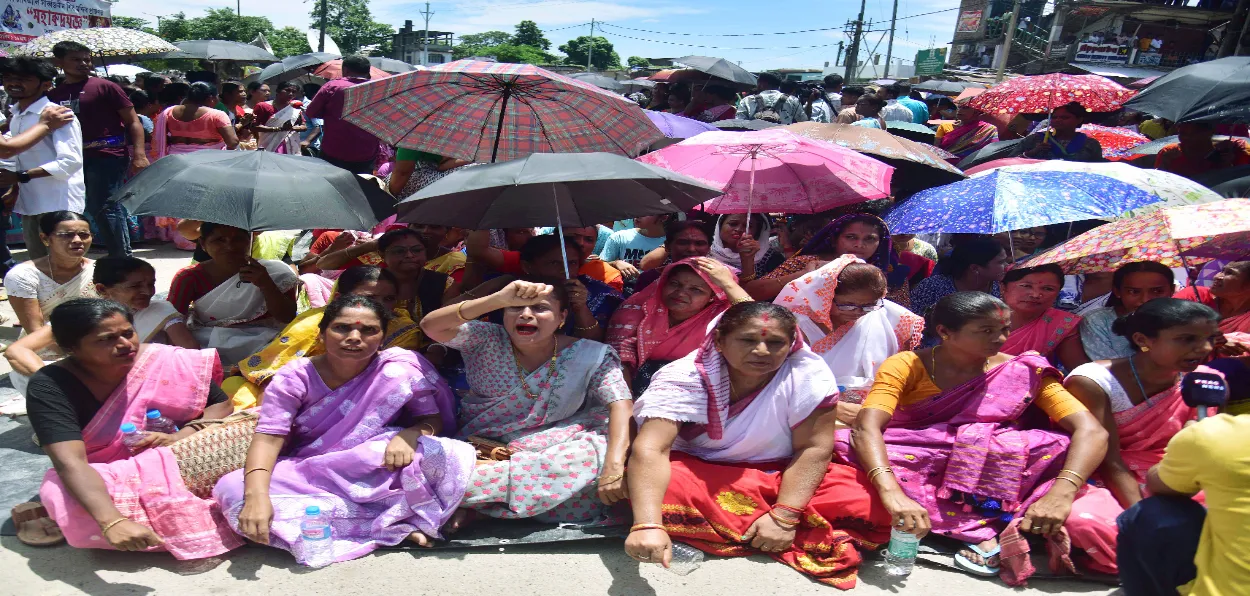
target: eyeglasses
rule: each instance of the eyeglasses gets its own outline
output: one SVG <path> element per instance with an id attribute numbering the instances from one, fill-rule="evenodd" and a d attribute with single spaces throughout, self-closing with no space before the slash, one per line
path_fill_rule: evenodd
<path id="1" fill-rule="evenodd" d="M 857 312 L 855 311 L 866 313 L 875 311 L 884 307 L 884 300 L 878 300 L 876 303 L 868 305 L 834 303 L 834 305 L 839 311 L 846 312 Z"/>
<path id="2" fill-rule="evenodd" d="M 57 238 L 68 241 L 77 238 L 81 240 L 90 240 L 93 235 L 89 232 L 56 232 L 51 235 Z"/>
<path id="3" fill-rule="evenodd" d="M 407 255 L 411 255 L 415 256 L 424 254 L 425 250 L 424 246 L 418 245 L 407 247 L 394 247 L 386 249 L 386 254 L 390 256 L 401 257 Z"/>

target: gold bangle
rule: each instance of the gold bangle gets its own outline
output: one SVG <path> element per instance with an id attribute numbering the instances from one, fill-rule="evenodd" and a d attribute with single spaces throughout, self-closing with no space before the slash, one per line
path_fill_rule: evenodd
<path id="1" fill-rule="evenodd" d="M 270 469 L 264 468 L 260 468 L 258 467 L 245 472 L 245 477 L 251 473 L 258 471 L 264 471 L 272 473 Z"/>
<path id="2" fill-rule="evenodd" d="M 887 473 L 894 474 L 894 470 L 887 468 L 883 469 L 879 469 L 868 475 L 868 478 L 870 482 L 874 480 L 876 476 L 883 475 L 881 474 Z"/>
<path id="3" fill-rule="evenodd" d="M 1082 485 L 1078 483 L 1070 477 L 1061 475 L 1056 477 L 1056 479 L 1066 480 L 1071 483 L 1079 490 Z"/>
<path id="4" fill-rule="evenodd" d="M 620 480 L 624 479 L 625 474 L 621 474 L 611 475 L 602 478 L 598 480 L 597 484 L 601 486 L 607 484 L 611 484 Z"/>
<path id="5" fill-rule="evenodd" d="M 630 534 L 636 531 L 647 530 L 657 530 L 666 531 L 665 527 L 661 524 L 643 523 L 633 525 L 630 529 Z"/>
<path id="6" fill-rule="evenodd" d="M 742 303 L 749 302 L 753 302 L 754 300 L 751 296 L 745 296 L 747 297 L 742 297 L 731 301 L 731 306 L 735 306 Z"/>
<path id="7" fill-rule="evenodd" d="M 129 521 L 129 519 L 125 517 L 121 517 L 107 524 L 102 526 L 101 532 L 101 536 L 106 535 L 107 531 L 119 524 L 125 521 Z"/>
<path id="8" fill-rule="evenodd" d="M 891 466 L 885 465 L 887 466 L 881 466 L 875 467 L 867 471 L 868 478 L 871 480 L 875 475 L 882 473 L 885 471 L 892 471 Z"/>
<path id="9" fill-rule="evenodd" d="M 461 323 L 468 322 L 470 319 L 465 318 L 461 312 L 464 305 L 467 301 L 463 301 L 458 304 L 456 311 L 456 314 L 459 319 Z"/>
<path id="10" fill-rule="evenodd" d="M 436 434 L 436 430 L 433 425 L 427 422 L 428 423 L 422 423 L 418 425 L 418 430 L 420 433 L 423 429 L 428 427 L 429 431 L 429 435 L 432 436 Z"/>
<path id="11" fill-rule="evenodd" d="M 1080 474 L 1070 469 L 1061 469 L 1059 474 L 1063 474 L 1066 473 L 1070 474 L 1077 479 L 1077 482 L 1084 483 L 1086 479 Z"/>

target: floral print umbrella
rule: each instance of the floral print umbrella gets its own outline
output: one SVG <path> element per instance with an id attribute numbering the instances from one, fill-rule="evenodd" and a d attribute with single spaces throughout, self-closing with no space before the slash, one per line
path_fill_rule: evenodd
<path id="1" fill-rule="evenodd" d="M 1048 160 L 1032 164 L 1007 166 L 998 169 L 1007 172 L 1076 172 L 1104 176 L 1128 184 L 1157 197 L 1158 201 L 1145 206 L 1127 211 L 1109 219 L 1122 219 L 1139 216 L 1162 208 L 1216 202 L 1224 198 L 1218 193 L 1190 179 L 1165 171 L 1139 168 L 1125 163 L 1086 163 Z"/>
<path id="2" fill-rule="evenodd" d="M 1134 96 L 1135 92 L 1099 75 L 1071 75 L 1060 73 L 1044 75 L 1017 77 L 987 90 L 969 100 L 969 106 L 990 114 L 1047 113 L 1055 108 L 1076 101 L 1091 112 L 1111 112 L 1119 109 L 1122 104 Z"/>
<path id="3" fill-rule="evenodd" d="M 1250 242 L 1250 199 L 1227 199 L 1217 202 L 1160 209 L 1148 214 L 1107 224 L 1080 235 L 1022 264 L 1027 267 L 1051 263 L 1059 264 L 1069 274 L 1109 272 L 1128 262 L 1155 261 L 1169 267 L 1183 267 L 1214 258 L 1243 255 Z"/>
<path id="4" fill-rule="evenodd" d="M 131 29 L 116 27 L 101 28 L 67 29 L 43 35 L 15 49 L 13 54 L 45 58 L 53 57 L 52 49 L 55 44 L 64 41 L 72 41 L 80 43 L 90 48 L 93 56 L 99 58 L 148 56 L 180 51 L 178 47 L 154 35 Z"/>
<path id="5" fill-rule="evenodd" d="M 1149 138 L 1144 135 L 1123 127 L 1111 127 L 1092 124 L 1085 124 L 1078 128 L 1078 132 L 1082 133 L 1098 141 L 1102 148 L 1104 158 L 1113 159 L 1122 159 L 1131 157 L 1131 149 L 1145 143 L 1151 142 Z"/>
<path id="6" fill-rule="evenodd" d="M 1004 171 L 1012 168 L 1000 168 L 954 183 L 922 191 L 895 207 L 886 218 L 890 230 L 897 234 L 930 233 L 934 232 L 992 234 L 1013 230 L 1082 220 L 1108 218 L 1159 201 L 1158 197 L 1129 184 L 1105 176 L 1080 172 L 1044 171 Z"/>

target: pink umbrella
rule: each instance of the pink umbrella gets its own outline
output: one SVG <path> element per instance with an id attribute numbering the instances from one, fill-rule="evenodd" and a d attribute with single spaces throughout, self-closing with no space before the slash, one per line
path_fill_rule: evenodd
<path id="1" fill-rule="evenodd" d="M 730 132 L 726 131 L 706 132 L 637 159 L 643 162 L 673 170 L 724 190 L 725 194 L 704 204 L 708 211 L 715 214 L 752 212 L 815 213 L 845 205 L 889 196 L 890 182 L 894 168 L 872 158 L 834 144 L 799 136 L 784 130 L 773 129 L 764 131 Z"/>
<path id="2" fill-rule="evenodd" d="M 996 169 L 1001 167 L 1017 165 L 1023 165 L 1042 162 L 1044 160 L 1039 160 L 1024 158 L 1004 158 L 983 163 L 968 169 L 964 173 L 969 176 L 985 171 Z"/>

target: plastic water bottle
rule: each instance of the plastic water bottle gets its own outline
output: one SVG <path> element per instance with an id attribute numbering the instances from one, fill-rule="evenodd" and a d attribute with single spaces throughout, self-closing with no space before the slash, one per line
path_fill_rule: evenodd
<path id="1" fill-rule="evenodd" d="M 668 571 L 681 576 L 687 575 L 699 567 L 704 562 L 704 554 L 701 550 L 686 544 L 678 542 L 673 542 L 671 547 L 672 551 L 672 555 Z"/>
<path id="2" fill-rule="evenodd" d="M 302 550 L 304 557 L 304 565 L 311 567 L 323 567 L 332 563 L 334 558 L 333 549 L 332 528 L 328 520 L 321 513 L 320 506 L 306 506 L 305 517 L 301 523 L 301 536 Z"/>
<path id="3" fill-rule="evenodd" d="M 890 542 L 884 555 L 885 569 L 888 575 L 901 577 L 909 575 L 912 571 L 918 552 L 919 538 L 914 534 L 905 532 L 896 528 L 892 529 Z"/>
<path id="4" fill-rule="evenodd" d="M 163 416 L 158 408 L 146 411 L 145 431 L 166 434 L 173 434 L 179 430 L 173 421 Z"/>
<path id="5" fill-rule="evenodd" d="M 141 431 L 132 423 L 125 423 L 121 425 L 120 429 L 123 434 L 122 441 L 130 453 L 134 454 L 136 450 L 134 446 L 138 443 L 143 440 L 146 433 Z"/>

